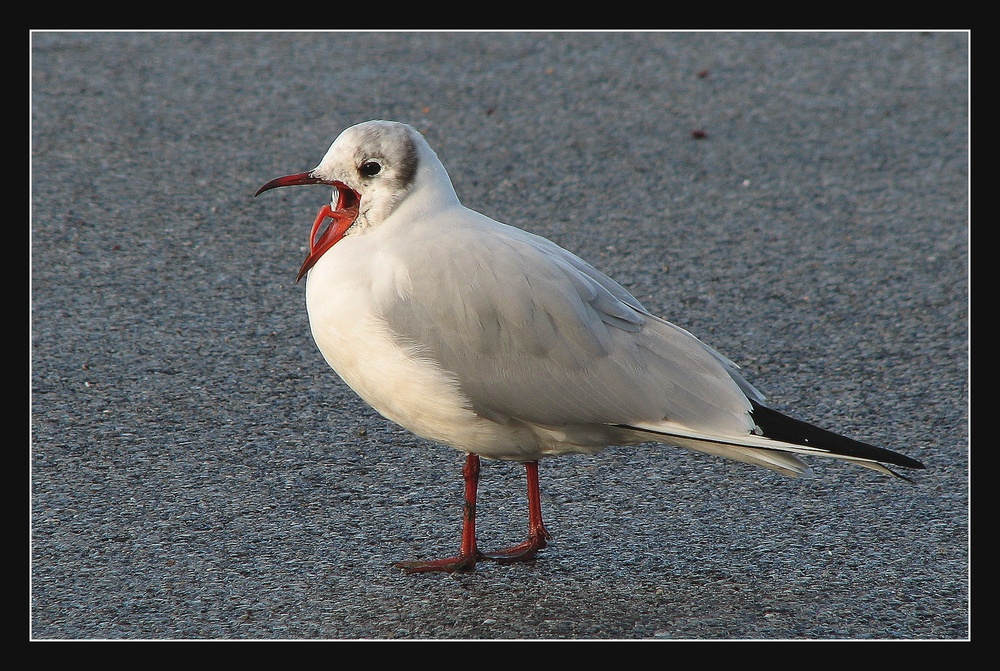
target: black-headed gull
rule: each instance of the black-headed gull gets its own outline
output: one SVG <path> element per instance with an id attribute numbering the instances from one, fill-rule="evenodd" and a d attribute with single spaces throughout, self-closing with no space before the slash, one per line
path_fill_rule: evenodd
<path id="1" fill-rule="evenodd" d="M 465 452 L 465 508 L 460 555 L 438 560 L 397 563 L 407 572 L 472 570 L 480 559 L 511 562 L 531 560 L 550 537 L 542 522 L 537 469 L 539 458 L 570 453 L 593 453 L 605 447 L 655 441 L 762 466 L 793 477 L 811 472 L 796 454 L 832 457 L 896 476 L 884 464 L 923 469 L 917 460 L 809 425 L 768 408 L 732 362 L 688 332 L 651 314 L 624 288 L 580 258 L 544 238 L 495 221 L 462 205 L 440 160 L 421 134 L 407 124 L 373 120 L 344 130 L 314 170 L 269 181 L 257 193 L 284 186 L 318 184 L 333 187 L 332 203 L 322 208 L 312 228 L 309 253 L 298 275 L 307 275 L 306 299 L 312 335 L 327 362 L 356 393 L 385 417 L 424 438 Z M 496 552 L 480 553 L 475 539 L 475 510 L 481 456 L 524 463 L 528 480 L 529 536 L 522 544 Z"/>

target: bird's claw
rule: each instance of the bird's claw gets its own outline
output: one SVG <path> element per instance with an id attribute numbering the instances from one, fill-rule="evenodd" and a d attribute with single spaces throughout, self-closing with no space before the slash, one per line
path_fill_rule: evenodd
<path id="1" fill-rule="evenodd" d="M 430 572 L 470 572 L 474 570 L 481 553 L 469 556 L 461 555 L 437 560 L 425 561 L 406 561 L 394 563 L 394 567 L 402 569 L 407 574 Z"/>
<path id="2" fill-rule="evenodd" d="M 546 547 L 551 535 L 543 528 L 532 532 L 527 540 L 515 546 L 491 552 L 479 553 L 482 558 L 503 563 L 525 562 L 534 559 L 538 551 Z"/>

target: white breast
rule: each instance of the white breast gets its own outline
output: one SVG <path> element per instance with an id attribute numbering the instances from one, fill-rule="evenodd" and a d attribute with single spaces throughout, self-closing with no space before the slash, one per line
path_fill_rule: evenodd
<path id="1" fill-rule="evenodd" d="M 317 262 L 308 275 L 306 297 L 311 330 L 316 343 L 327 362 L 356 393 L 383 416 L 424 438 L 466 451 L 475 451 L 486 457 L 524 459 L 538 458 L 538 436 L 526 426 L 497 424 L 475 415 L 453 377 L 415 347 L 403 347 L 393 338 L 380 314 L 380 307 L 385 301 L 406 298 L 410 288 L 406 268 L 395 259 L 380 251 L 374 243 L 375 234 L 369 233 L 363 236 L 349 236 L 337 244 Z"/>

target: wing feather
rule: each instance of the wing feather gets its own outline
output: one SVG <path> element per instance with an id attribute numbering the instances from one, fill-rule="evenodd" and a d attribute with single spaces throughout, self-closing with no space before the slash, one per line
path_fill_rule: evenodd
<path id="1" fill-rule="evenodd" d="M 654 423 L 665 419 L 702 430 L 750 432 L 749 402 L 732 374 L 736 366 L 682 329 L 650 315 L 629 292 L 579 258 L 547 240 L 484 218 L 449 231 L 438 222 L 436 243 L 398 251 L 408 269 L 412 292 L 385 306 L 383 316 L 395 336 L 451 373 L 477 413 L 547 426 Z"/>

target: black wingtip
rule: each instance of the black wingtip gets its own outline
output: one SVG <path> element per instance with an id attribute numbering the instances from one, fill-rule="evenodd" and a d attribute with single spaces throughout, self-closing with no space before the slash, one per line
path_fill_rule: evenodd
<path id="1" fill-rule="evenodd" d="M 924 464 L 904 455 L 843 436 L 788 416 L 762 405 L 751 399 L 751 415 L 765 437 L 794 444 L 827 450 L 832 454 L 881 462 L 914 469 L 925 469 Z"/>

